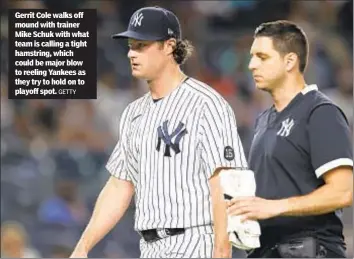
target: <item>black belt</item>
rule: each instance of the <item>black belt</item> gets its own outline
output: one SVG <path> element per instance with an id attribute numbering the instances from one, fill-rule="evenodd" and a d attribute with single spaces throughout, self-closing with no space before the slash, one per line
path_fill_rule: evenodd
<path id="1" fill-rule="evenodd" d="M 169 228 L 165 229 L 152 229 L 140 231 L 139 232 L 143 238 L 146 242 L 152 242 L 169 236 L 173 236 L 177 235 L 182 234 L 186 231 L 185 230 L 184 228 Z"/>

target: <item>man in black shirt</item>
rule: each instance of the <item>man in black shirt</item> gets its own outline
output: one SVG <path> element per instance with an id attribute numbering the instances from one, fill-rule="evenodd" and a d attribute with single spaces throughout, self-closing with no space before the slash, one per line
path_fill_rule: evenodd
<path id="1" fill-rule="evenodd" d="M 276 21 L 262 24 L 256 29 L 252 46 L 249 68 L 252 72 L 257 88 L 268 92 L 272 97 L 274 105 L 259 116 L 256 121 L 255 132 L 249 155 L 249 166 L 255 173 L 257 187 L 256 197 L 236 198 L 229 202 L 229 215 L 240 215 L 243 220 L 251 219 L 260 221 L 262 231 L 260 248 L 251 251 L 248 257 L 345 257 L 345 247 L 341 217 L 341 209 L 352 205 L 353 189 L 353 173 L 352 145 L 350 139 L 350 130 L 345 116 L 341 110 L 319 91 L 316 85 L 307 85 L 304 76 L 308 55 L 308 45 L 306 35 L 296 24 L 286 21 Z"/>

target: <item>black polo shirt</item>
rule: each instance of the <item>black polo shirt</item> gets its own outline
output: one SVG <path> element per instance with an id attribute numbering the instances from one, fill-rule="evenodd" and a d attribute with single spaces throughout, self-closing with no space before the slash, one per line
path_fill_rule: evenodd
<path id="1" fill-rule="evenodd" d="M 309 85 L 291 101 L 289 105 L 279 113 L 272 107 L 261 114 L 256 121 L 255 131 L 249 155 L 249 166 L 255 173 L 257 186 L 256 195 L 266 199 L 279 199 L 308 194 L 324 184 L 322 175 L 328 171 L 341 165 L 348 165 L 353 166 L 351 140 L 351 133 L 346 119 L 342 111 L 323 94 L 319 92 L 316 85 Z M 319 238 L 325 246 L 329 248 L 333 245 L 338 244 L 344 246 L 344 240 L 342 233 L 341 210 L 331 213 L 317 216 L 295 217 L 278 217 L 260 221 L 262 230 L 261 241 L 262 245 L 275 242 L 286 235 L 295 234 L 305 230 L 315 230 Z"/>

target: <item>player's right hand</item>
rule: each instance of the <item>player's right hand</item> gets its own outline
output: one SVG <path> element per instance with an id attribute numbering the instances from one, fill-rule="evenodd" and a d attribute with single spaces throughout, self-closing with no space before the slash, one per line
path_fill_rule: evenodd
<path id="1" fill-rule="evenodd" d="M 227 238 L 225 241 L 219 244 L 214 243 L 213 255 L 212 258 L 232 258 L 232 248 L 231 244 Z"/>

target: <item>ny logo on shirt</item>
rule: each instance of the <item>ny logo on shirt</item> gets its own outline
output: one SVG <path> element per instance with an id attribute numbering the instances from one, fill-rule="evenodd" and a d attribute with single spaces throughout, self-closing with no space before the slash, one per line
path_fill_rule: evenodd
<path id="1" fill-rule="evenodd" d="M 136 13 L 134 17 L 132 19 L 131 24 L 135 26 L 135 27 L 140 26 L 141 26 L 142 19 L 144 18 L 143 14 L 141 13 Z"/>
<path id="2" fill-rule="evenodd" d="M 282 125 L 280 129 L 277 133 L 277 135 L 285 137 L 289 136 L 291 130 L 294 125 L 294 120 L 289 118 L 285 119 L 287 120 L 282 121 Z"/>
<path id="3" fill-rule="evenodd" d="M 179 145 L 182 138 L 186 133 L 187 135 L 187 130 L 182 128 L 184 128 L 184 124 L 180 121 L 179 124 L 175 130 L 174 129 L 171 135 L 170 133 L 169 135 L 167 123 L 168 125 L 168 120 L 167 120 L 165 121 L 164 121 L 162 126 L 159 126 L 157 130 L 158 132 L 158 141 L 156 149 L 158 151 L 160 151 L 161 145 L 161 139 L 165 143 L 165 147 L 164 156 L 171 157 L 170 149 L 172 148 L 176 154 L 180 153 L 180 147 Z M 172 142 L 172 140 L 175 136 L 174 142 Z"/>

